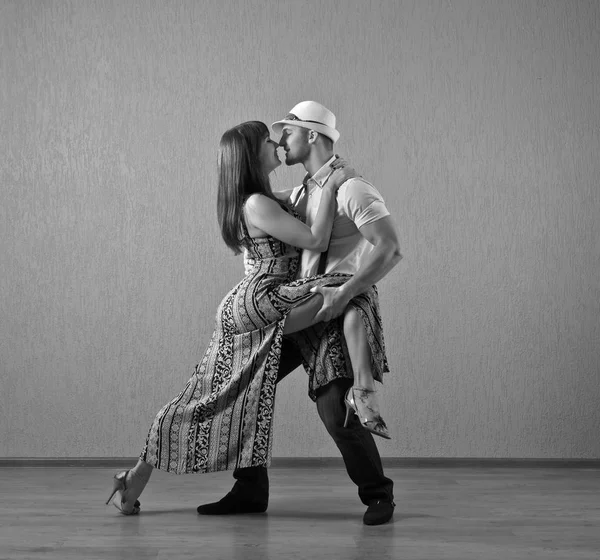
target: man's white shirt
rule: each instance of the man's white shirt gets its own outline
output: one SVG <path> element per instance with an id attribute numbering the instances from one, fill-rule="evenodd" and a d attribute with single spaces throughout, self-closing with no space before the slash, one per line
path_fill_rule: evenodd
<path id="1" fill-rule="evenodd" d="M 359 228 L 389 215 L 382 196 L 372 184 L 361 178 L 352 178 L 345 182 L 337 191 L 337 205 L 325 271 L 327 273 L 341 273 L 354 274 L 359 268 L 361 259 L 372 250 L 372 245 L 361 235 Z M 312 226 L 317 214 L 323 187 L 331 172 L 330 165 L 335 156 L 329 160 L 311 177 L 305 180 L 307 187 L 300 186 L 293 189 L 290 198 L 294 208 L 305 220 L 307 226 Z M 321 253 L 303 249 L 299 277 L 307 277 L 316 275 Z"/>

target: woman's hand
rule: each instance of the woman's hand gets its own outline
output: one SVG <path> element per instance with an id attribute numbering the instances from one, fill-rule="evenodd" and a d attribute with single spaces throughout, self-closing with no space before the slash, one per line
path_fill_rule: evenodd
<path id="1" fill-rule="evenodd" d="M 333 169 L 343 168 L 348 166 L 348 162 L 343 158 L 336 154 L 335 153 L 335 158 L 336 158 L 329 166 Z"/>
<path id="2" fill-rule="evenodd" d="M 342 184 L 351 178 L 360 177 L 356 171 L 351 167 L 349 166 L 347 161 L 336 154 L 336 159 L 329 166 L 334 170 L 331 175 L 325 186 L 329 185 L 331 189 L 337 192 Z"/>
<path id="3" fill-rule="evenodd" d="M 357 173 L 353 168 L 349 167 L 342 167 L 334 170 L 326 184 L 325 187 L 330 186 L 328 187 L 337 192 L 342 184 L 348 180 L 352 178 L 359 177 Z"/>

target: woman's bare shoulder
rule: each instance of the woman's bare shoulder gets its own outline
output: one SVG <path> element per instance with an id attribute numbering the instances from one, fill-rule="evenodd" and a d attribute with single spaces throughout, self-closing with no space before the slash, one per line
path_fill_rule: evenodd
<path id="1" fill-rule="evenodd" d="M 269 197 L 261 193 L 253 193 L 246 199 L 245 206 L 250 212 L 266 212 L 273 211 L 273 209 L 279 209 L 279 206 L 277 202 Z"/>

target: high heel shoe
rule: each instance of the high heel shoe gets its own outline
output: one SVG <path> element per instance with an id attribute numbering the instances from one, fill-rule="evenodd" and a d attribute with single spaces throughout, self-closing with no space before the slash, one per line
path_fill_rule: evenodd
<path id="1" fill-rule="evenodd" d="M 351 387 L 347 392 L 344 398 L 344 402 L 346 406 L 346 414 L 344 427 L 347 427 L 352 411 L 356 414 L 361 425 L 370 432 L 386 439 L 391 439 L 386 425 L 379 412 L 372 396 L 369 396 L 376 394 L 374 390 L 365 389 L 357 387 Z M 355 398 L 354 390 L 357 392 L 357 398 Z"/>
<path id="2" fill-rule="evenodd" d="M 107 506 L 113 499 L 113 505 L 124 515 L 134 515 L 139 514 L 141 503 L 137 500 L 135 501 L 133 509 L 130 511 L 123 509 L 124 501 L 123 502 L 124 495 L 127 490 L 126 478 L 130 470 L 118 473 L 114 476 L 113 483 L 114 484 L 112 493 L 106 502 Z M 118 495 L 116 498 L 115 496 L 116 493 L 120 493 L 120 500 L 117 502 Z M 135 476 L 135 472 L 131 474 Z"/>

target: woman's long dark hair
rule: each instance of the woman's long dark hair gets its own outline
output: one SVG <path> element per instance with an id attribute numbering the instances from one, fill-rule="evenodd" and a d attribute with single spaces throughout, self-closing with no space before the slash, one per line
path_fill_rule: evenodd
<path id="1" fill-rule="evenodd" d="M 259 157 L 261 144 L 269 134 L 269 130 L 265 124 L 259 121 L 247 121 L 226 131 L 221 138 L 217 160 L 218 172 L 217 214 L 222 236 L 225 242 L 236 254 L 240 253 L 243 247 L 243 235 L 240 225 L 243 219 L 243 205 L 247 197 L 254 193 L 261 193 L 275 200 L 267 174 L 260 164 Z"/>

